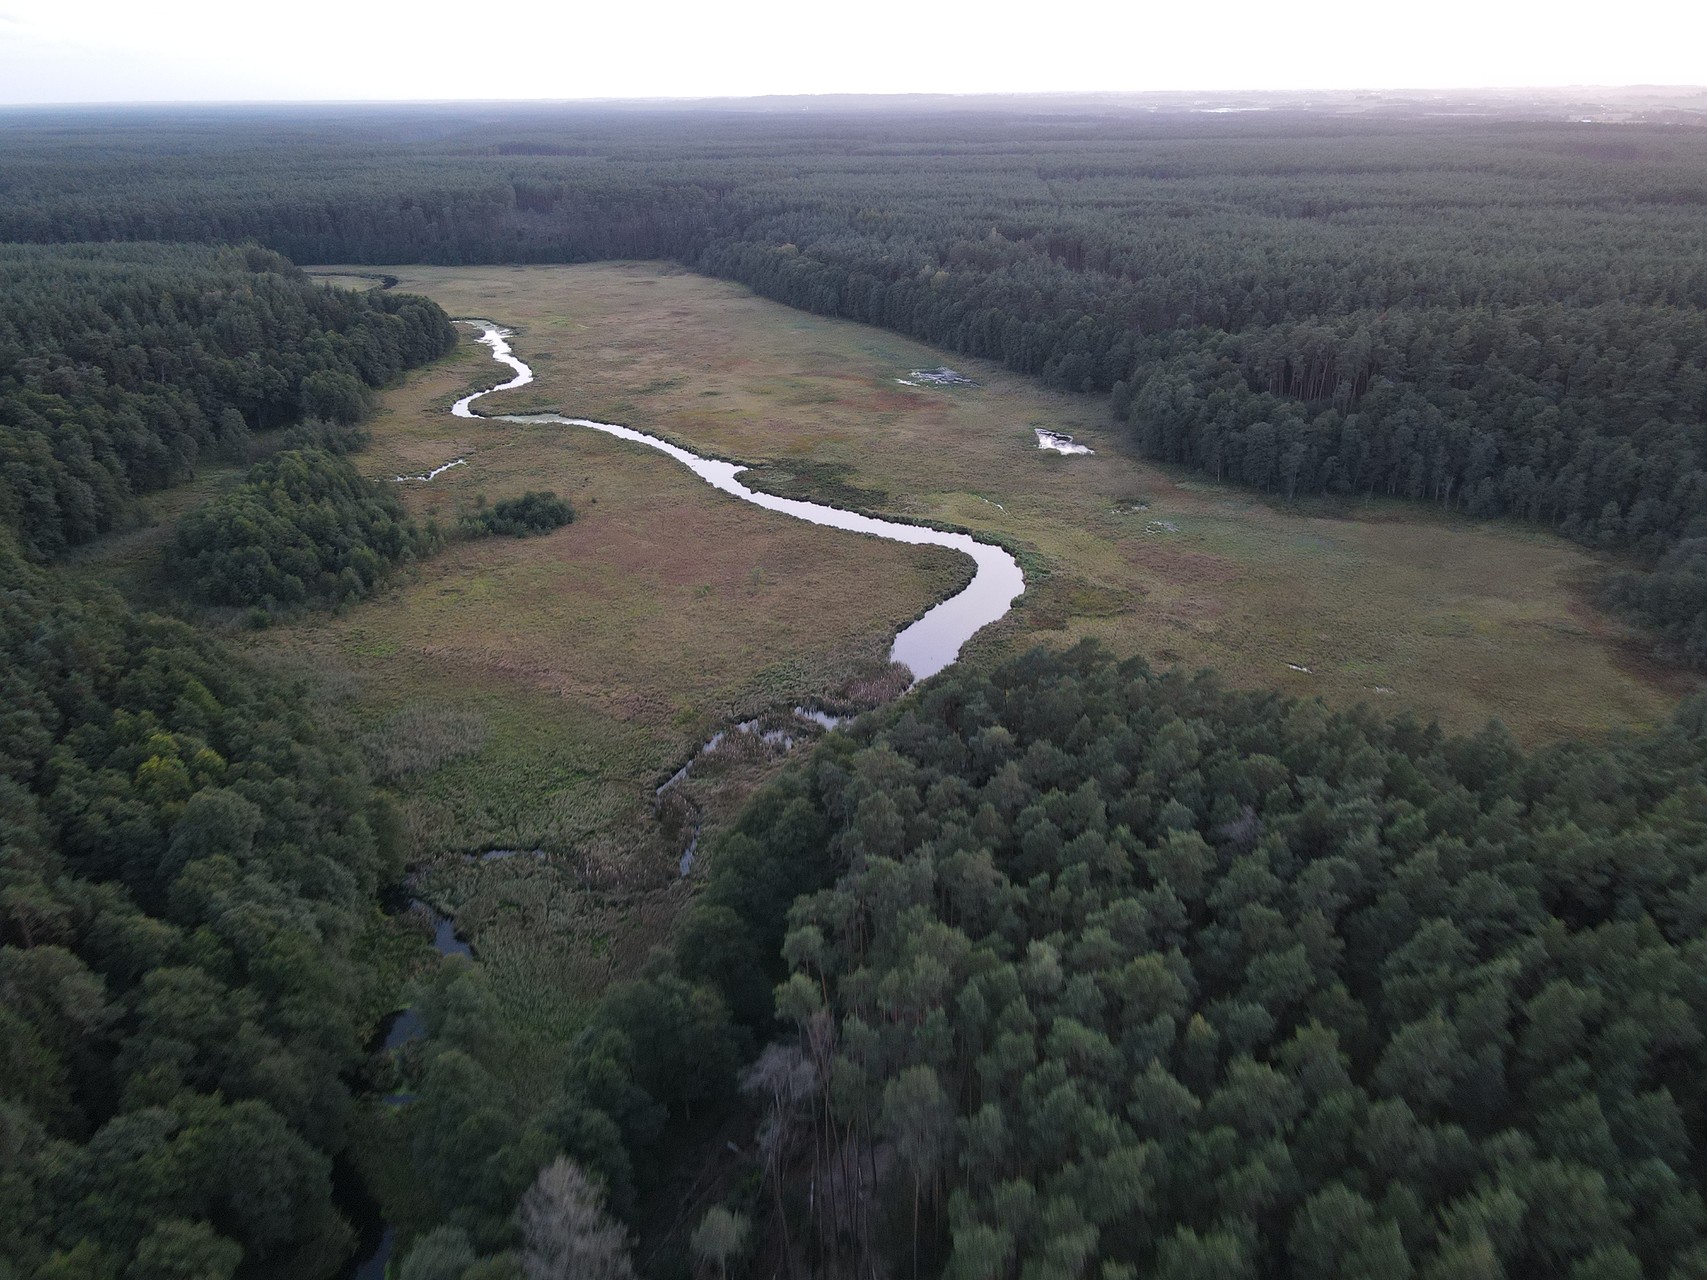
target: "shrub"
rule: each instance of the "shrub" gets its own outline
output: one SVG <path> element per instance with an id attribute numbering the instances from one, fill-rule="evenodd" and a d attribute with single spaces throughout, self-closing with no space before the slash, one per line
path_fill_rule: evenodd
<path id="1" fill-rule="evenodd" d="M 462 518 L 462 528 L 471 536 L 497 534 L 518 537 L 547 532 L 572 522 L 575 514 L 569 502 L 550 491 L 529 491 L 517 498 L 507 499 Z"/>

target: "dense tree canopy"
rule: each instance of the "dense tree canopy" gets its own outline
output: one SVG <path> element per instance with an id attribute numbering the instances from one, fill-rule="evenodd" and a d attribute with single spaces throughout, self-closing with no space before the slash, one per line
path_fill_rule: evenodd
<path id="1" fill-rule="evenodd" d="M 275 253 L 260 249 L 129 245 L 0 245 L 0 521 L 31 554 L 47 554 L 106 532 L 128 512 L 132 497 L 185 479 L 208 448 L 241 448 L 251 432 L 288 424 L 306 415 L 348 425 L 367 415 L 371 389 L 448 350 L 456 337 L 441 308 L 419 297 L 329 289 L 313 282 Z"/>
<path id="2" fill-rule="evenodd" d="M 1219 688 L 1211 676 L 1158 675 L 1087 648 L 982 671 L 953 668 L 899 708 L 858 722 L 762 793 L 709 853 L 710 874 L 663 964 L 608 994 L 581 1035 L 559 1098 L 531 1108 L 504 1094 L 493 1068 L 506 1052 L 486 974 L 450 965 L 419 1005 L 432 1032 L 414 1155 L 440 1206 L 484 1250 L 515 1244 L 509 1211 L 535 1169 L 564 1152 L 603 1181 L 624 1217 L 661 1191 L 675 1131 L 731 1104 L 753 1037 L 774 1039 L 740 1077 L 759 1114 L 750 1157 L 762 1182 L 735 1201 L 760 1227 L 754 1265 L 965 1277 L 1692 1276 L 1707 1260 L 1700 1173 L 1707 1016 L 1707 720 L 1697 699 L 1654 735 L 1600 747 L 1568 743 L 1526 756 L 1498 726 L 1458 739 L 1410 720 Z M 686 1235 L 652 1252 L 686 1264 Z"/>
<path id="3" fill-rule="evenodd" d="M 811 1179 L 826 1190 L 810 1203 L 822 1250 L 881 1253 L 907 1271 L 915 1247 L 952 1277 L 1127 1275 L 1188 1276 L 1690 1276 L 1707 1262 L 1707 1216 L 1699 1193 L 1707 974 L 1707 707 L 1692 701 L 1655 736 L 1603 749 L 1570 744 L 1526 757 L 1498 728 L 1455 740 L 1415 723 L 1218 688 L 1208 677 L 1161 676 L 1081 650 L 934 681 L 916 703 L 825 747 L 812 765 L 811 806 L 828 823 L 840 877 L 794 904 L 782 949 L 796 975 L 778 989 L 778 1010 L 802 1027 L 797 1055 L 817 1087 L 787 1104 L 807 1116 L 777 1168 L 786 1192 Z M 762 822 L 732 845 L 775 838 Z"/>
<path id="4" fill-rule="evenodd" d="M 354 1239 L 333 1201 L 332 1158 L 346 1146 L 351 1086 L 378 996 L 375 976 L 354 954 L 378 889 L 401 873 L 399 827 L 351 754 L 313 725 L 300 689 L 252 672 L 221 645 L 179 622 L 130 610 L 117 597 L 80 590 L 30 561 L 113 527 L 139 494 L 186 478 L 209 446 L 248 452 L 250 431 L 284 427 L 275 439 L 309 446 L 262 463 L 220 510 L 191 520 L 208 539 L 207 590 L 233 592 L 246 535 L 260 593 L 316 592 L 371 580 L 422 537 L 398 522 L 395 496 L 377 493 L 331 452 L 357 444 L 371 388 L 444 351 L 453 337 L 443 311 L 425 300 L 326 290 L 269 250 L 108 245 L 0 248 L 0 806 L 0 1277 L 92 1280 L 330 1276 Z"/>
<path id="5" fill-rule="evenodd" d="M 311 725 L 297 691 L 251 674 L 218 645 L 177 622 L 130 612 L 114 599 L 69 596 L 0 545 L 0 682 L 6 730 L 0 737 L 0 1188 L 0 1275 L 214 1277 L 327 1275 L 352 1241 L 331 1202 L 330 1157 L 343 1146 L 350 1098 L 344 1075 L 360 1058 L 370 978 L 350 957 L 377 887 L 398 875 L 401 853 L 356 761 Z"/>
<path id="6" fill-rule="evenodd" d="M 415 527 L 392 487 L 363 478 L 349 461 L 317 448 L 284 451 L 252 467 L 243 483 L 185 515 L 178 527 L 170 557 L 193 591 L 212 604 L 288 609 L 310 603 L 337 604 L 369 596 L 396 566 L 433 548 L 437 534 Z"/>

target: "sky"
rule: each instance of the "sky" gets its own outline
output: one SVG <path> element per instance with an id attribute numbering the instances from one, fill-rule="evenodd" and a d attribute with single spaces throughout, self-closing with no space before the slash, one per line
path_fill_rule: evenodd
<path id="1" fill-rule="evenodd" d="M 594 5 L 578 0 L 488 0 L 483 4 L 375 3 L 369 0 L 0 0 L 0 103 L 629 98 L 835 93 L 1447 88 L 1707 83 L 1707 3 L 1697 0 L 1438 0 L 1405 5 L 1368 0 L 1061 0 L 1015 4 L 1002 0 L 856 0 L 852 3 L 644 0 Z"/>

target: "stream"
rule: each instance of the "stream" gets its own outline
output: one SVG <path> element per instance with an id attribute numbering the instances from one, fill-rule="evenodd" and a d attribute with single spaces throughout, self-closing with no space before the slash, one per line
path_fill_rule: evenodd
<path id="1" fill-rule="evenodd" d="M 339 1280 L 385 1280 L 396 1247 L 396 1228 L 385 1220 L 380 1203 L 343 1156 L 334 1165 L 335 1196 L 340 1208 L 358 1233 L 358 1245 L 354 1255 L 339 1272 Z M 427 1029 L 418 1012 L 410 1006 L 394 1013 L 382 1025 L 373 1047 L 390 1055 L 425 1035 Z M 433 949 L 441 956 L 459 954 L 473 959 L 472 946 L 458 933 L 452 920 L 418 898 L 409 898 L 407 910 L 423 913 L 433 929 Z M 387 1094 L 381 1101 L 388 1107 L 407 1105 L 414 1100 L 414 1093 L 406 1090 Z"/>
<path id="2" fill-rule="evenodd" d="M 813 502 L 780 497 L 751 489 L 735 478 L 748 468 L 740 464 L 703 457 L 662 439 L 628 427 L 554 414 L 494 415 L 493 420 L 533 425 L 556 424 L 586 428 L 650 447 L 675 459 L 715 488 L 757 506 L 812 523 L 908 544 L 941 546 L 971 556 L 977 568 L 973 578 L 963 590 L 936 605 L 897 635 L 890 651 L 891 661 L 907 665 L 916 683 L 953 664 L 965 644 L 981 629 L 1004 616 L 1025 587 L 1024 575 L 1013 555 L 999 546 L 977 540 L 968 534 L 944 531 L 882 519 Z M 460 320 L 483 331 L 478 340 L 492 349 L 493 358 L 516 372 L 510 380 L 460 399 L 451 410 L 456 417 L 476 418 L 472 403 L 486 394 L 523 387 L 533 382 L 532 368 L 513 354 L 504 330 L 488 320 Z"/>

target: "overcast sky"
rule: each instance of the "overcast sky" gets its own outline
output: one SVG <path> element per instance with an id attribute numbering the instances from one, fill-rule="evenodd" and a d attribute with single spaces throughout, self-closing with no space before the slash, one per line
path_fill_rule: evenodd
<path id="1" fill-rule="evenodd" d="M 902 0 L 615 3 L 591 4 L 576 0 L 490 0 L 483 4 L 379 4 L 366 0 L 45 0 L 0 0 L 0 103 L 52 102 L 660 97 L 830 92 L 1012 92 L 1090 90 L 1360 88 L 1679 84 L 1707 83 L 1707 2 L 1696 0 L 1434 0 L 1395 5 L 1373 0 L 1120 0 L 1027 3 Z"/>

